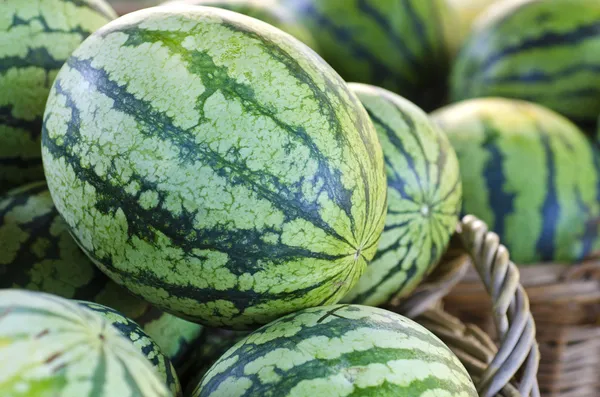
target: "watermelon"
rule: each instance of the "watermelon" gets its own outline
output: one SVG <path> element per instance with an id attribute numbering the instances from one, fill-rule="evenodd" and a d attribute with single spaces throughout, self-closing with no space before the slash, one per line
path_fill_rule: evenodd
<path id="1" fill-rule="evenodd" d="M 48 102 L 43 130 L 43 159 L 49 187 L 55 203 L 81 247 L 105 273 L 137 295 L 171 313 L 209 326 L 242 329 L 251 328 L 302 308 L 337 302 L 351 289 L 373 257 L 384 226 L 387 194 L 383 157 L 374 126 L 360 102 L 334 70 L 305 45 L 284 32 L 253 18 L 216 7 L 154 7 L 123 16 L 89 37 L 72 55 L 57 77 Z"/>
<path id="2" fill-rule="evenodd" d="M 582 126 L 595 123 L 600 110 L 600 2 L 591 0 L 555 0 L 551 1 L 517 0 L 498 3 L 489 7 L 477 21 L 477 26 L 464 46 L 452 71 L 451 84 L 452 98 L 456 101 L 480 97 L 498 96 L 525 100 L 537 103 L 556 111 Z"/>
<path id="3" fill-rule="evenodd" d="M 171 395 L 152 365 L 134 344 L 126 338 L 103 317 L 69 300 L 45 293 L 9 289 L 0 291 L 0 395 L 8 397 L 45 396 L 78 397 L 113 397 L 118 396 L 141 397 L 166 397 Z"/>
<path id="4" fill-rule="evenodd" d="M 140 299 L 130 294 L 99 271 L 79 248 L 69 233 L 68 227 L 55 208 L 45 182 L 40 181 L 12 190 L 0 200 L 0 288 L 16 288 L 46 292 L 63 297 L 96 302 L 116 309 L 126 316 L 135 320 L 158 344 L 163 352 L 169 356 L 177 366 L 181 364 L 189 348 L 200 335 L 202 327 L 162 312 Z"/>
<path id="5" fill-rule="evenodd" d="M 51 85 L 58 71 L 74 49 L 91 33 L 116 17 L 115 13 L 104 0 L 2 0 L 0 6 L 0 193 L 27 182 L 43 178 L 40 144 L 43 112 Z"/>
<path id="6" fill-rule="evenodd" d="M 600 175 L 595 164 L 597 160 L 593 146 L 573 123 L 550 109 L 526 101 L 497 98 L 480 98 L 461 102 L 436 111 L 431 116 L 447 134 L 459 158 L 463 188 L 463 213 L 475 215 L 488 224 L 510 251 L 512 260 L 522 265 L 541 262 L 576 262 L 600 249 Z"/>
<path id="7" fill-rule="evenodd" d="M 445 134 L 434 124 L 422 110 L 407 100 L 389 91 L 377 87 L 361 84 L 349 84 L 366 108 L 376 128 L 383 151 L 387 170 L 388 192 L 388 209 L 385 228 L 376 255 L 357 284 L 343 300 L 349 302 L 377 306 L 387 302 L 394 296 L 400 298 L 410 294 L 446 250 L 450 237 L 457 226 L 461 203 L 461 179 L 456 155 Z"/>
<path id="8" fill-rule="evenodd" d="M 280 0 L 282 4 L 290 9 L 299 21 L 309 29 L 317 40 L 319 54 L 347 81 L 371 84 L 399 93 L 427 111 L 432 110 L 443 104 L 446 98 L 447 80 L 455 50 L 458 32 L 453 25 L 454 16 L 447 4 L 447 0 L 364 0 L 360 1 L 318 0 Z"/>
<path id="9" fill-rule="evenodd" d="M 174 368 L 168 357 L 164 355 L 157 344 L 132 320 L 113 309 L 103 305 L 91 302 L 79 301 L 79 304 L 101 315 L 114 327 L 126 337 L 148 358 L 158 372 L 164 382 L 170 390 L 173 396 L 181 396 L 181 386 Z"/>
<path id="10" fill-rule="evenodd" d="M 418 324 L 398 314 L 379 308 L 357 305 L 333 305 L 306 309 L 284 317 L 257 330 L 226 352 L 210 369 L 194 392 L 192 397 L 232 397 L 334 396 L 339 397 L 453 396 L 476 397 L 477 393 L 469 375 L 461 363 L 448 347 L 429 331 Z"/>
<path id="11" fill-rule="evenodd" d="M 274 26 L 292 35 L 310 47 L 316 50 L 317 46 L 316 41 L 308 29 L 296 21 L 292 13 L 286 8 L 282 6 L 275 0 L 175 0 L 163 4 L 166 5 L 192 5 L 216 7 L 233 11 L 261 20 Z"/>

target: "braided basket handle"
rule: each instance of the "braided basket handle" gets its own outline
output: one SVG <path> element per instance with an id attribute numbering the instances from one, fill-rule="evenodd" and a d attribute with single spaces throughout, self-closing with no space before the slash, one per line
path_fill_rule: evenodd
<path id="1" fill-rule="evenodd" d="M 415 291 L 408 299 L 391 301 L 387 308 L 417 320 L 437 335 L 452 348 L 470 372 L 481 397 L 505 396 L 516 397 L 539 397 L 537 374 L 540 354 L 535 337 L 535 324 L 529 308 L 529 299 L 520 283 L 519 270 L 510 260 L 508 251 L 499 241 L 499 237 L 488 229 L 485 223 L 470 214 L 462 219 L 452 240 L 455 240 L 432 276 Z M 493 317 L 500 345 L 496 347 L 489 337 L 475 326 L 467 326 L 435 305 L 465 276 L 469 263 L 473 264 L 493 301 Z M 517 387 L 511 384 L 518 372 L 520 380 Z"/>
<path id="2" fill-rule="evenodd" d="M 464 248 L 470 256 L 475 267 L 493 301 L 493 316 L 500 343 L 499 350 L 478 381 L 477 387 L 481 397 L 490 397 L 496 395 L 516 374 L 522 368 L 518 390 L 522 396 L 539 397 L 537 374 L 540 356 L 538 345 L 535 339 L 535 323 L 529 308 L 529 300 L 520 282 L 518 268 L 510 259 L 508 250 L 500 243 L 498 235 L 489 231 L 485 223 L 473 216 L 467 214 L 459 225 L 458 233 Z"/>

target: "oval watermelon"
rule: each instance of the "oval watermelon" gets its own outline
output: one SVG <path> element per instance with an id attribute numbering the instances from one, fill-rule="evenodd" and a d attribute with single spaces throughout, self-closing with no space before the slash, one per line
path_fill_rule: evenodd
<path id="1" fill-rule="evenodd" d="M 41 181 L 11 190 L 0 201 L 0 288 L 16 288 L 46 292 L 63 297 L 97 302 L 113 308 L 139 323 L 142 327 L 171 359 L 176 366 L 181 365 L 184 357 L 190 347 L 201 334 L 202 326 L 180 319 L 159 310 L 130 294 L 99 271 L 80 249 L 69 233 L 68 227 L 54 206 L 45 182 Z"/>
<path id="2" fill-rule="evenodd" d="M 447 134 L 459 158 L 463 188 L 463 212 L 477 216 L 498 234 L 511 253 L 511 259 L 520 264 L 556 261 L 577 261 L 600 249 L 600 176 L 596 168 L 593 147 L 580 130 L 567 119 L 548 109 L 528 102 L 496 98 L 468 100 L 436 111 L 431 115 Z"/>
<path id="3" fill-rule="evenodd" d="M 317 43 L 308 29 L 296 21 L 290 10 L 284 7 L 275 0 L 174 0 L 163 4 L 166 5 L 186 5 L 207 6 L 220 8 L 240 13 L 260 20 L 270 24 L 292 35 L 313 49 L 317 49 Z"/>
<path id="4" fill-rule="evenodd" d="M 375 257 L 358 283 L 344 299 L 344 301 L 375 306 L 388 302 L 392 297 L 404 297 L 413 291 L 430 269 L 439 262 L 457 225 L 461 202 L 461 185 L 458 161 L 455 153 L 447 138 L 422 110 L 407 100 L 384 89 L 362 84 L 349 84 L 364 105 L 376 128 L 383 151 L 387 169 L 388 191 L 388 209 L 385 228 Z"/>
<path id="5" fill-rule="evenodd" d="M 477 27 L 473 32 L 459 55 L 452 73 L 452 96 L 455 101 L 478 97 L 498 96 L 525 100 L 538 103 L 558 112 L 583 126 L 595 123 L 600 109 L 600 2 L 587 0 L 556 0 L 550 1 L 518 0 L 498 3 L 487 9 L 477 22 Z"/>
<path id="6" fill-rule="evenodd" d="M 0 395 L 13 397 L 30 396 L 97 397 L 129 396 L 134 397 L 168 397 L 169 392 L 150 363 L 138 349 L 103 317 L 73 302 L 49 294 L 19 290 L 0 290 Z"/>
<path id="7" fill-rule="evenodd" d="M 43 175 L 40 147 L 42 120 L 45 105 L 51 85 L 58 71 L 74 49 L 91 33 L 116 17 L 115 13 L 104 0 L 82 0 L 77 2 L 70 0 L 5 0 L 0 2 L 0 35 L 2 42 L 0 46 L 0 193 L 27 182 L 41 179 Z"/>
<path id="8" fill-rule="evenodd" d="M 443 104 L 446 98 L 447 80 L 455 50 L 458 32 L 453 25 L 453 15 L 447 4 L 447 0 L 408 0 L 402 1 L 388 0 L 341 1 L 337 0 L 280 0 L 282 4 L 289 8 L 303 25 L 307 26 L 318 42 L 318 51 L 329 64 L 347 81 L 371 84 L 399 93 L 427 111 L 432 110 Z"/>
<path id="9" fill-rule="evenodd" d="M 310 396 L 363 397 L 434 396 L 432 395 L 475 397 L 477 393 L 469 375 L 461 363 L 448 347 L 429 331 L 416 323 L 397 314 L 379 308 L 356 305 L 336 305 L 307 309 L 284 317 L 256 331 L 227 351 L 210 369 L 194 392 L 193 397 L 265 397 Z"/>
<path id="10" fill-rule="evenodd" d="M 52 197 L 82 248 L 106 274 L 139 296 L 176 315 L 211 326 L 245 328 L 264 323 L 300 308 L 339 301 L 355 283 L 374 254 L 384 225 L 386 202 L 386 179 L 381 150 L 374 127 L 364 109 L 339 76 L 309 48 L 291 36 L 267 24 L 240 14 L 211 7 L 157 7 L 129 14 L 109 24 L 86 40 L 74 53 L 56 79 L 45 114 L 43 134 L 43 161 Z"/>
<path id="11" fill-rule="evenodd" d="M 106 306 L 92 302 L 78 301 L 80 305 L 102 316 L 124 336 L 128 338 L 147 358 L 153 365 L 173 395 L 174 396 L 181 396 L 182 392 L 180 383 L 174 368 L 168 357 L 163 353 L 158 345 L 135 322 L 117 311 Z"/>

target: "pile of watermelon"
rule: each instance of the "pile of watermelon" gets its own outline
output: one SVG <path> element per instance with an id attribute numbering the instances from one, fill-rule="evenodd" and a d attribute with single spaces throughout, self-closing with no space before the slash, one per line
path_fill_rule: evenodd
<path id="1" fill-rule="evenodd" d="M 0 3 L 0 396 L 64 396 L 278 397 L 283 396 L 477 396 L 472 379 L 455 354 L 427 329 L 385 308 L 393 300 L 407 298 L 440 261 L 462 214 L 473 214 L 485 221 L 502 239 L 519 265 L 558 261 L 575 263 L 600 251 L 600 155 L 595 134 L 600 105 L 600 3 L 587 0 L 381 0 L 176 0 L 119 17 L 105 0 L 7 0 Z"/>

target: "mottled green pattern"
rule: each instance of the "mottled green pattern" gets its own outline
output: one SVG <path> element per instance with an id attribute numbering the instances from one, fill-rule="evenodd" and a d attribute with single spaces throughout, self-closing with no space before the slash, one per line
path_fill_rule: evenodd
<path id="1" fill-rule="evenodd" d="M 500 1 L 485 11 L 461 52 L 452 73 L 452 98 L 458 100 L 478 97 L 495 96 L 522 99 L 546 106 L 583 125 L 595 123 L 600 109 L 600 2 L 593 0 L 556 0 L 550 1 L 528 0 Z"/>
<path id="2" fill-rule="evenodd" d="M 48 294 L 12 289 L 0 291 L 0 394 L 4 397 L 48 397 L 52 396 L 69 397 L 169 397 L 170 393 L 151 364 L 138 349 L 103 317 L 71 301 Z"/>
<path id="3" fill-rule="evenodd" d="M 381 148 L 369 116 L 341 78 L 311 50 L 280 30 L 246 16 L 218 8 L 199 7 L 157 7 L 133 13 L 105 26 L 81 45 L 56 79 L 46 110 L 43 137 L 43 156 L 47 180 L 56 205 L 82 247 L 112 279 L 165 310 L 213 326 L 243 328 L 260 324 L 301 308 L 336 302 L 354 285 L 375 253 L 385 221 L 386 181 Z"/>
<path id="4" fill-rule="evenodd" d="M 0 4 L 0 193 L 23 183 L 41 179 L 43 175 L 40 147 L 42 116 L 51 85 L 59 69 L 75 48 L 91 33 L 117 16 L 104 0 L 2 0 Z"/>
<path id="5" fill-rule="evenodd" d="M 426 110 L 433 110 L 445 101 L 447 80 L 458 31 L 453 25 L 453 16 L 444 0 L 280 0 L 282 4 L 290 8 L 301 23 L 308 27 L 318 43 L 318 50 L 323 57 L 346 81 L 373 84 L 400 94 Z"/>
<path id="6" fill-rule="evenodd" d="M 284 317 L 256 331 L 230 349 L 208 372 L 194 393 L 193 397 L 314 397 L 318 396 L 353 397 L 393 397 L 404 396 L 419 397 L 446 396 L 476 397 L 477 393 L 467 372 L 456 356 L 433 334 L 418 324 L 397 314 L 378 308 L 355 305 L 335 305 L 308 309 Z"/>
<path id="7" fill-rule="evenodd" d="M 448 0 L 450 6 L 453 10 L 459 22 L 460 32 L 460 43 L 462 43 L 470 34 L 472 27 L 478 16 L 485 12 L 491 5 L 503 0 Z"/>
<path id="8" fill-rule="evenodd" d="M 592 146 L 579 129 L 565 118 L 548 109 L 535 104 L 517 100 L 488 98 L 465 101 L 437 111 L 432 116 L 447 134 L 459 158 L 463 188 L 463 212 L 477 216 L 488 224 L 500 237 L 509 250 L 514 261 L 520 264 L 554 261 L 576 261 L 600 249 L 600 179 L 596 163 L 600 160 L 593 152 Z"/>
<path id="9" fill-rule="evenodd" d="M 296 21 L 289 9 L 280 5 L 277 0 L 176 0 L 165 3 L 165 5 L 194 5 L 216 7 L 233 11 L 255 18 L 270 24 L 292 35 L 313 49 L 317 49 L 317 42 L 308 29 Z"/>
<path id="10" fill-rule="evenodd" d="M 364 105 L 376 127 L 386 163 L 388 186 L 388 208 L 385 227 L 376 255 L 359 282 L 344 299 L 344 301 L 375 306 L 385 303 L 394 296 L 403 297 L 411 293 L 427 273 L 436 264 L 445 251 L 450 238 L 456 227 L 460 210 L 462 194 L 459 167 L 456 155 L 447 138 L 422 110 L 403 98 L 384 89 L 362 84 L 349 84 Z"/>
<path id="11" fill-rule="evenodd" d="M 170 360 L 163 353 L 158 345 L 132 320 L 126 317 L 117 311 L 106 306 L 91 302 L 79 301 L 79 304 L 101 315 L 108 320 L 109 323 L 117 329 L 135 345 L 150 361 L 154 366 L 163 381 L 167 385 L 174 397 L 181 396 L 182 391 L 180 383 L 174 368 Z"/>
<path id="12" fill-rule="evenodd" d="M 8 192 L 0 201 L 0 288 L 18 288 L 46 292 L 63 297 L 96 302 L 113 308 L 139 323 L 173 361 L 175 365 L 181 364 L 182 357 L 195 339 L 199 337 L 202 327 L 162 312 L 140 299 L 133 296 L 98 270 L 79 248 L 69 233 L 68 226 L 58 213 L 54 206 L 45 182 L 36 182 Z"/>

